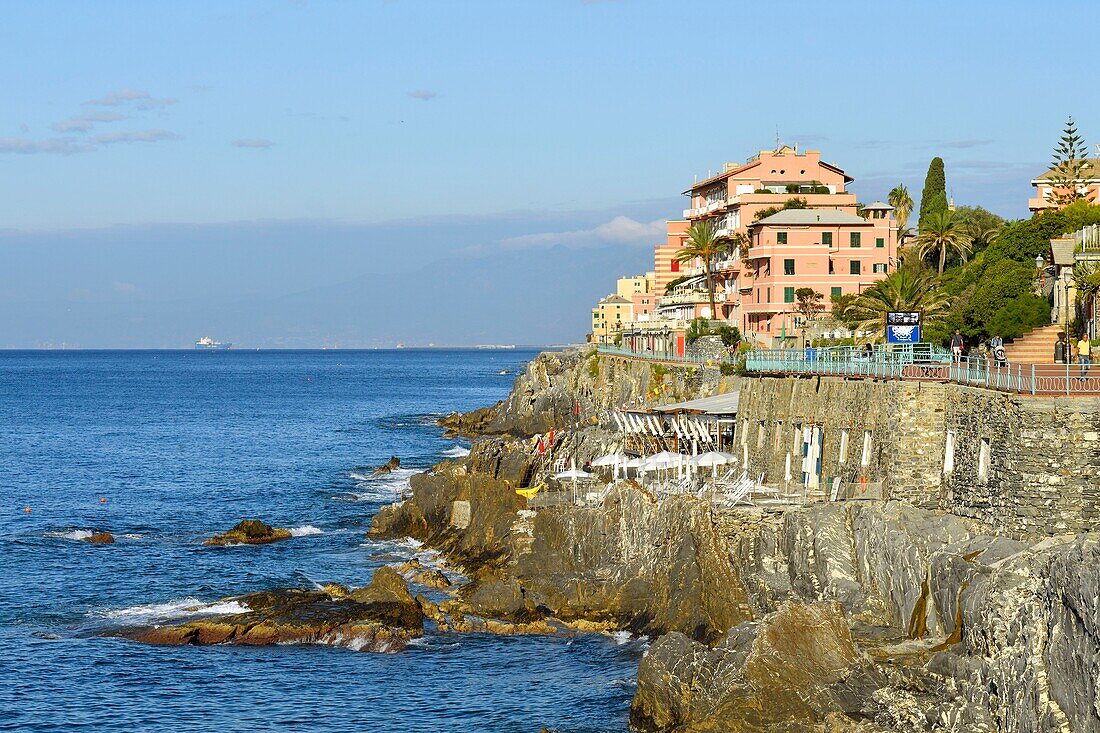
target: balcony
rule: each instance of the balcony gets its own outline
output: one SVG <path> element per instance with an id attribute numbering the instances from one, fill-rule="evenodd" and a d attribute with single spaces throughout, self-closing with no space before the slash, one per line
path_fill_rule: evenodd
<path id="1" fill-rule="evenodd" d="M 692 290 L 689 291 L 662 296 L 658 298 L 657 303 L 658 307 L 687 304 L 709 304 L 711 298 L 706 290 Z M 720 301 L 724 300 L 724 295 L 720 293 L 716 293 L 715 300 Z"/>

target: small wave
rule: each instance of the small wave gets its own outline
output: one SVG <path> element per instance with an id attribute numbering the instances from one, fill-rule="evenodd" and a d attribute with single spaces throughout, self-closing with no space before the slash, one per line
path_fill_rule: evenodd
<path id="1" fill-rule="evenodd" d="M 77 541 L 83 541 L 88 539 L 93 536 L 94 532 L 90 530 L 72 530 L 68 531 L 58 531 L 46 532 L 44 536 L 55 538 L 65 539 Z"/>
<path id="2" fill-rule="evenodd" d="M 144 534 L 134 533 L 126 533 L 119 536 L 124 539 L 133 540 L 139 540 L 144 538 Z"/>
<path id="3" fill-rule="evenodd" d="M 621 631 L 616 631 L 609 634 L 612 640 L 618 645 L 624 645 L 629 643 L 636 638 L 628 631 L 619 630 Z"/>
<path id="4" fill-rule="evenodd" d="M 291 529 L 290 532 L 293 537 L 299 537 L 323 534 L 323 530 L 313 525 L 305 525 Z"/>
<path id="5" fill-rule="evenodd" d="M 235 600 L 206 603 L 191 596 L 181 599 L 164 603 L 144 604 L 118 609 L 110 609 L 97 614 L 105 618 L 130 622 L 147 622 L 204 615 L 215 615 L 244 613 L 250 610 L 248 606 Z"/>
<path id="6" fill-rule="evenodd" d="M 446 450 L 442 451 L 441 456 L 452 458 L 465 457 L 470 454 L 470 449 L 459 445 L 453 447 Z"/>

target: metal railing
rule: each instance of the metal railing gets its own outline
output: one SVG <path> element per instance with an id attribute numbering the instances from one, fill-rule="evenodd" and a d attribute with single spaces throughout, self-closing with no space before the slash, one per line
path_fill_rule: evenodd
<path id="1" fill-rule="evenodd" d="M 795 374 L 949 382 L 1020 394 L 1041 395 L 1100 394 L 1100 366 L 1064 363 L 1056 364 L 1014 364 L 978 356 L 955 358 L 946 350 L 931 344 L 878 346 L 870 351 L 853 347 L 836 347 L 816 349 L 759 349 L 748 352 L 746 358 L 746 370 L 751 373 L 770 374 Z"/>

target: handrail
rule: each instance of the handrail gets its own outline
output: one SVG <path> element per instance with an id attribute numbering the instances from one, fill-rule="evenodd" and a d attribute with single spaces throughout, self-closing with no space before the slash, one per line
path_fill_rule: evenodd
<path id="1" fill-rule="evenodd" d="M 877 345 L 871 349 L 849 346 L 800 349 L 753 349 L 745 353 L 745 371 L 750 374 L 773 375 L 838 376 L 843 377 L 953 383 L 1024 395 L 1100 395 L 1100 365 L 1067 363 L 1049 364 L 1028 364 L 1001 362 L 981 356 L 953 357 L 947 350 L 932 343 Z M 679 354 L 665 351 L 634 351 L 629 348 L 598 344 L 598 353 L 652 361 L 698 365 L 735 364 L 738 357 L 726 355 Z"/>

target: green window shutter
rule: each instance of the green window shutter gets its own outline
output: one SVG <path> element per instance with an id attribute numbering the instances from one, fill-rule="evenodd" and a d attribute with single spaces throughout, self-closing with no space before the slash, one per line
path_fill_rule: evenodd
<path id="1" fill-rule="evenodd" d="M 876 247 L 879 248 L 884 248 L 885 246 L 884 238 L 878 237 L 880 238 L 876 238 Z"/>
<path id="2" fill-rule="evenodd" d="M 795 287 L 784 287 L 784 303 L 793 303 L 795 299 Z"/>
<path id="3" fill-rule="evenodd" d="M 861 263 L 857 260 L 851 260 L 850 263 L 850 274 L 855 275 L 861 275 Z"/>
<path id="4" fill-rule="evenodd" d="M 839 298 L 842 294 L 842 287 L 831 287 L 831 298 Z"/>
<path id="5" fill-rule="evenodd" d="M 778 244 L 787 244 L 787 232 L 778 232 L 776 236 Z"/>
<path id="6" fill-rule="evenodd" d="M 795 259 L 784 259 L 784 275 L 795 275 Z"/>
<path id="7" fill-rule="evenodd" d="M 861 246 L 861 232 L 850 232 L 850 247 L 857 248 Z"/>
<path id="8" fill-rule="evenodd" d="M 833 237 L 832 232 L 822 232 L 821 237 L 822 244 L 831 246 L 833 243 Z"/>

